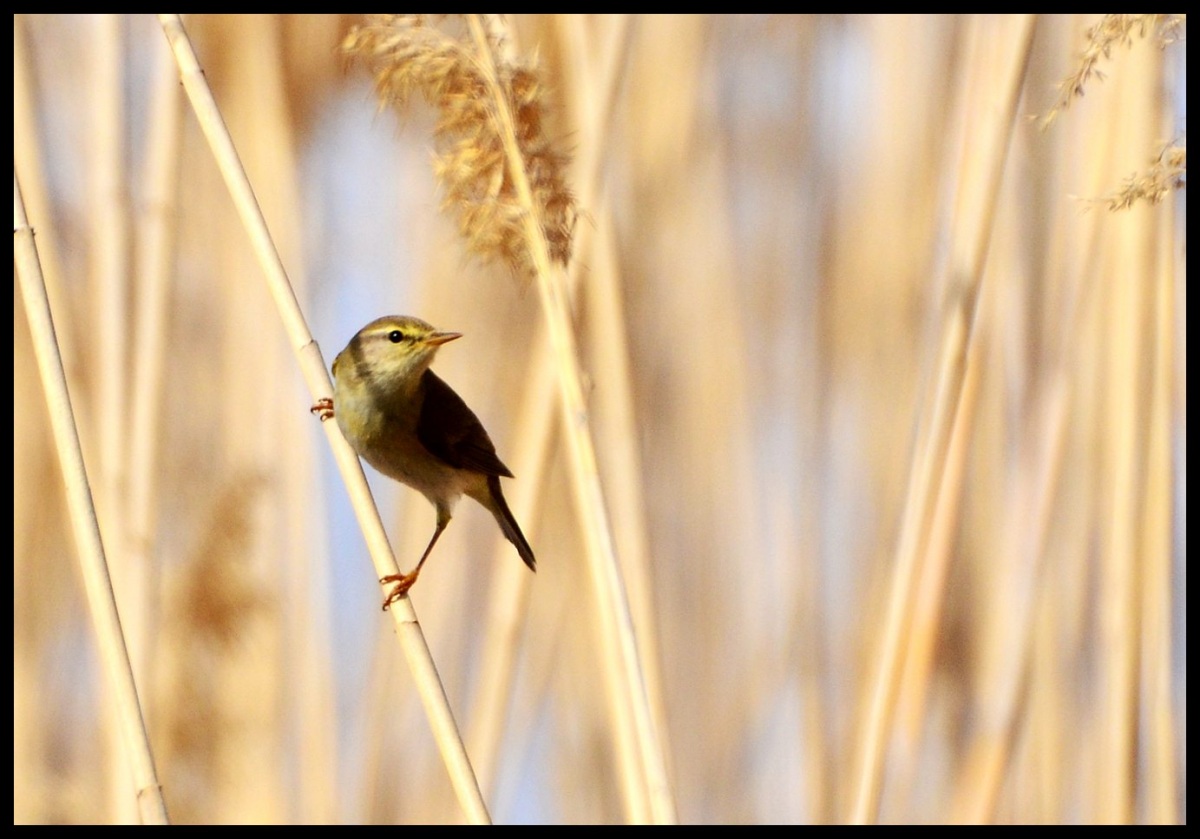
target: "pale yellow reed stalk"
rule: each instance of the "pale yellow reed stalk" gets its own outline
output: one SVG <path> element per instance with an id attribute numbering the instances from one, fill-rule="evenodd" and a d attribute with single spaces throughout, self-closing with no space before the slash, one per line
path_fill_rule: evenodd
<path id="1" fill-rule="evenodd" d="M 184 87 L 255 250 L 314 401 L 332 397 L 332 384 L 327 367 L 308 327 L 257 203 L 254 193 L 198 62 L 181 20 L 178 15 L 160 15 L 160 20 L 179 67 Z M 490 819 L 433 660 L 410 600 L 404 597 L 390 609 L 399 639 L 458 799 L 469 820 L 486 824 Z M 344 439 L 335 423 L 322 423 L 349 494 L 379 578 L 399 571 L 357 455 Z"/>
<path id="2" fill-rule="evenodd" d="M 601 598 L 606 640 L 615 641 L 623 698 L 631 718 L 633 738 L 637 748 L 650 819 L 658 824 L 676 821 L 674 799 L 667 776 L 663 744 L 651 709 L 623 580 L 600 481 L 575 336 L 563 272 L 551 265 L 551 252 L 525 168 L 508 102 L 499 85 L 489 42 L 478 16 L 467 16 L 487 83 L 519 205 L 523 208 L 524 235 L 537 282 L 550 341 L 558 367 L 560 391 L 565 421 L 563 427 L 571 457 L 576 506 L 587 535 L 589 564 L 595 589 Z"/>
<path id="3" fill-rule="evenodd" d="M 998 77 L 1004 107 L 981 118 L 972 128 L 973 170 L 960 186 L 960 199 L 954 219 L 953 248 L 948 267 L 950 298 L 947 302 L 926 414 L 921 422 L 905 502 L 905 513 L 893 572 L 881 645 L 868 688 L 869 704 L 859 751 L 850 821 L 860 824 L 877 821 L 883 771 L 899 688 L 907 636 L 912 622 L 916 584 L 925 571 L 932 519 L 942 493 L 957 490 L 944 482 L 948 448 L 962 404 L 967 361 L 971 358 L 977 303 L 1009 142 L 1032 43 L 1035 18 L 1027 15 L 1012 27 L 1007 62 Z M 979 47 L 984 34 L 977 30 L 972 43 Z"/>
<path id="4" fill-rule="evenodd" d="M 559 387 L 575 505 L 587 547 L 588 567 L 599 599 L 607 678 L 617 725 L 618 753 L 627 748 L 634 757 L 629 771 L 622 772 L 628 817 L 636 821 L 674 822 L 674 799 L 667 776 L 664 748 L 649 696 L 599 474 L 589 408 L 586 402 L 566 279 L 559 267 L 568 261 L 574 219 L 573 202 L 561 181 L 562 158 L 539 132 L 541 120 L 537 78 L 529 69 L 508 61 L 498 61 L 494 51 L 511 50 L 511 42 L 501 19 L 465 16 L 471 46 L 440 33 L 420 17 L 400 16 L 377 19 L 351 33 L 344 49 L 370 60 L 382 98 L 403 103 L 418 90 L 441 108 L 438 133 L 445 142 L 435 166 L 447 194 L 443 204 L 458 213 L 460 229 L 474 253 L 507 263 L 518 277 L 536 281 Z"/>
<path id="5" fill-rule="evenodd" d="M 27 219 L 16 172 L 14 170 L 14 206 L 15 258 L 23 301 L 29 322 L 42 383 L 46 394 L 53 433 L 65 484 L 72 526 L 82 567 L 82 573 L 99 649 L 117 713 L 118 723 L 133 773 L 136 807 L 143 824 L 167 824 L 168 817 L 157 773 L 112 587 L 61 358 L 54 335 L 54 327 L 33 235 Z"/>

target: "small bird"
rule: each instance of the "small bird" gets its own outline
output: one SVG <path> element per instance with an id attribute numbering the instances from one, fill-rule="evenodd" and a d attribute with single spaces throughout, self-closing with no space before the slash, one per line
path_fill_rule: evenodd
<path id="1" fill-rule="evenodd" d="M 462 337 L 460 333 L 439 331 L 426 322 L 410 316 L 386 316 L 365 325 L 335 359 L 332 368 L 335 379 L 334 400 L 322 399 L 311 409 L 323 421 L 335 416 L 343 435 L 360 456 L 381 473 L 420 491 L 436 507 L 437 521 L 433 535 L 413 572 L 382 577 L 381 584 L 396 583 L 383 604 L 385 610 L 413 586 L 433 547 L 451 519 L 453 508 L 464 492 L 490 511 L 527 566 L 536 572 L 535 556 L 504 498 L 499 478 L 514 476 L 496 454 L 494 444 L 479 420 L 452 388 L 429 369 L 439 346 Z"/>

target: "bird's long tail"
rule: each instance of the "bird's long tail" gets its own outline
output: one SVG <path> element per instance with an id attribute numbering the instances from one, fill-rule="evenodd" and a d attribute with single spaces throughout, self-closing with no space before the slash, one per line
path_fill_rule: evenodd
<path id="1" fill-rule="evenodd" d="M 488 484 L 493 503 L 490 508 L 505 536 L 516 548 L 521 558 L 531 570 L 536 571 L 536 562 L 533 551 L 523 534 L 516 520 L 508 506 L 501 491 L 499 476 L 489 475 Z"/>

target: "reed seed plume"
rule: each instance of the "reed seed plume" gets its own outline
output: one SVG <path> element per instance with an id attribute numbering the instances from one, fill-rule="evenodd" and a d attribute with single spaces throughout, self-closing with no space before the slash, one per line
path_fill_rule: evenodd
<path id="1" fill-rule="evenodd" d="M 1086 31 L 1087 44 L 1072 73 L 1058 84 L 1059 98 L 1041 120 L 1042 130 L 1046 129 L 1077 98 L 1083 98 L 1086 83 L 1093 79 L 1103 81 L 1106 75 L 1097 66 L 1102 58 L 1109 59 L 1115 46 L 1131 47 L 1135 34 L 1139 39 L 1154 34 L 1163 49 L 1178 40 L 1187 16 L 1155 14 L 1139 15 L 1111 14 L 1103 16 L 1099 22 Z"/>
<path id="2" fill-rule="evenodd" d="M 1100 59 L 1109 59 L 1115 46 L 1131 47 L 1134 37 L 1143 38 L 1153 35 L 1162 50 L 1181 39 L 1187 16 L 1158 14 L 1138 15 L 1111 14 L 1102 16 L 1098 23 L 1086 30 L 1087 44 L 1072 73 L 1058 84 L 1059 96 L 1057 102 L 1039 119 L 1043 131 L 1077 98 L 1082 98 L 1086 83 L 1093 79 L 1104 81 L 1105 73 L 1097 68 Z M 1131 176 L 1121 187 L 1095 203 L 1101 203 L 1111 211 L 1127 210 L 1140 200 L 1156 205 L 1171 192 L 1186 187 L 1186 142 L 1174 142 L 1164 147 L 1149 169 Z"/>
<path id="3" fill-rule="evenodd" d="M 1173 144 L 1166 147 L 1148 169 L 1129 178 L 1121 188 L 1103 200 L 1108 210 L 1115 211 L 1128 209 L 1139 201 L 1146 201 L 1152 204 L 1157 204 L 1175 190 L 1183 189 L 1186 185 L 1186 146 Z"/>
<path id="4" fill-rule="evenodd" d="M 446 192 L 441 208 L 454 211 L 469 250 L 485 261 L 500 260 L 526 282 L 537 276 L 523 233 L 523 216 L 531 210 L 520 203 L 510 174 L 490 89 L 502 90 L 512 114 L 517 142 L 551 258 L 565 266 L 569 259 L 576 215 L 573 197 L 565 185 L 566 155 L 554 147 L 544 131 L 545 93 L 533 58 L 523 62 L 509 57 L 495 27 L 489 28 L 487 48 L 492 51 L 497 77 L 494 88 L 485 75 L 490 62 L 482 62 L 471 40 L 454 38 L 422 15 L 375 16 L 351 31 L 341 46 L 344 53 L 367 64 L 372 73 L 381 104 L 403 108 L 417 92 L 437 110 L 435 172 Z"/>

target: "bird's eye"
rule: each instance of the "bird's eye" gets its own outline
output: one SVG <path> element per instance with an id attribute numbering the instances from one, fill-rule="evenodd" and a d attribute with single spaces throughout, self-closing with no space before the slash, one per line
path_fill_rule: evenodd
<path id="1" fill-rule="evenodd" d="M 399 330 L 392 330 L 387 336 L 390 342 L 397 344 L 402 342 L 405 340 L 405 336 L 403 332 Z"/>

